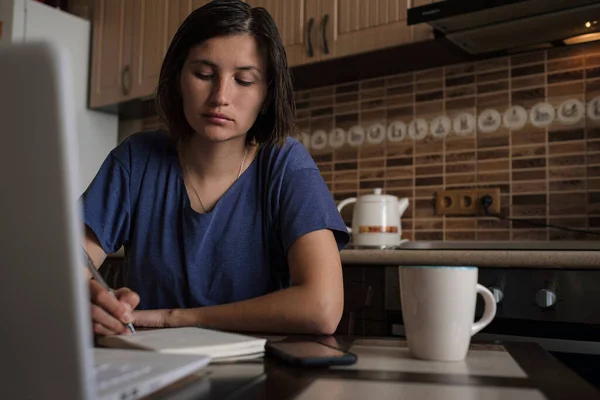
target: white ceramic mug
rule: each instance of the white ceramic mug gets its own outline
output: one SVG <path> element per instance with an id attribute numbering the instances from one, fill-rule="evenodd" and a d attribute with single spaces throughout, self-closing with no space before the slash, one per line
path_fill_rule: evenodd
<path id="1" fill-rule="evenodd" d="M 426 360 L 447 361 L 460 361 L 466 357 L 472 336 L 488 325 L 496 315 L 496 304 L 493 294 L 486 288 L 478 283 L 478 269 L 474 267 L 448 266 L 404 266 L 399 268 L 401 303 L 405 331 L 408 347 L 413 357 Z M 477 294 L 481 294 L 485 302 L 485 309 L 482 317 L 474 323 Z"/>

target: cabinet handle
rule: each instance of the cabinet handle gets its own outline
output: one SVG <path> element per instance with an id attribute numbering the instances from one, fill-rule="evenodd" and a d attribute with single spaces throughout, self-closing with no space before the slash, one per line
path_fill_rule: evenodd
<path id="1" fill-rule="evenodd" d="M 312 30 L 314 23 L 314 18 L 310 18 L 308 22 L 307 33 L 307 52 L 309 57 L 313 57 L 314 55 L 313 47 L 311 38 L 312 34 Z"/>
<path id="2" fill-rule="evenodd" d="M 328 42 L 327 41 L 327 26 L 329 18 L 329 17 L 328 13 L 323 16 L 322 27 L 322 32 L 323 46 L 323 50 L 325 54 L 329 54 Z"/>
<path id="3" fill-rule="evenodd" d="M 128 95 L 130 91 L 131 87 L 130 76 L 130 69 L 129 65 L 125 65 L 122 71 L 121 78 L 121 84 L 122 92 L 124 95 Z"/>

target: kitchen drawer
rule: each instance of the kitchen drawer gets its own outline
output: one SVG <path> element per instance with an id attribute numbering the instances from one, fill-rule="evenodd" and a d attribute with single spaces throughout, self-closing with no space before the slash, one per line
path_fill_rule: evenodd
<path id="1" fill-rule="evenodd" d="M 364 281 L 364 267 L 356 266 L 343 266 L 343 275 L 344 285 L 351 284 L 362 284 Z"/>
<path id="2" fill-rule="evenodd" d="M 364 283 L 365 287 L 370 286 L 372 294 L 371 297 L 371 304 L 364 309 L 362 313 L 362 318 L 370 320 L 375 320 L 382 321 L 385 317 L 385 269 L 378 267 L 365 267 L 365 279 Z"/>

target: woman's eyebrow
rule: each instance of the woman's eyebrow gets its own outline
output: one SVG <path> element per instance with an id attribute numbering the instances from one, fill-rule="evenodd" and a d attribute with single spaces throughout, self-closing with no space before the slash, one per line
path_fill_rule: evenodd
<path id="1" fill-rule="evenodd" d="M 190 62 L 192 65 L 195 64 L 201 64 L 206 65 L 212 67 L 219 70 L 219 66 L 215 63 L 209 60 L 205 59 L 195 59 Z M 254 70 L 260 73 L 261 73 L 261 69 L 256 66 L 252 65 L 244 65 L 246 66 L 242 66 L 236 67 L 236 70 L 243 70 L 245 71 Z"/>
<path id="2" fill-rule="evenodd" d="M 191 61 L 190 64 L 201 64 L 216 68 L 218 68 L 217 64 L 215 64 L 215 63 L 205 59 L 195 59 Z"/>
<path id="3" fill-rule="evenodd" d="M 236 67 L 237 70 L 254 70 L 260 73 L 261 73 L 261 71 L 258 67 L 251 65 L 247 65 L 249 66 L 244 66 Z"/>

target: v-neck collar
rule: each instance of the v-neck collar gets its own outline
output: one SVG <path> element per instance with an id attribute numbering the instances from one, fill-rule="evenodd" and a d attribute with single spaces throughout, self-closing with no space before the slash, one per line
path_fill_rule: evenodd
<path id="1" fill-rule="evenodd" d="M 175 166 L 180 184 L 181 184 L 185 208 L 191 214 L 200 218 L 206 218 L 213 215 L 222 202 L 233 190 L 239 184 L 256 168 L 257 160 L 260 156 L 265 146 L 258 146 L 254 159 L 242 173 L 229 187 L 217 201 L 212 209 L 204 213 L 199 212 L 193 209 L 186 187 L 184 177 L 184 172 L 182 168 L 182 163 L 180 159 L 176 143 L 173 143 L 173 155 Z"/>

